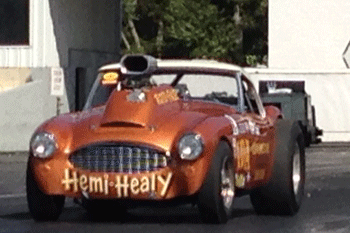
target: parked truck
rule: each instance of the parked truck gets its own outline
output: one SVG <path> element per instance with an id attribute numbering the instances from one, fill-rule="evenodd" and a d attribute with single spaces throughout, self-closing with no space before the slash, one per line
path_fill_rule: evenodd
<path id="1" fill-rule="evenodd" d="M 305 81 L 268 81 L 259 81 L 259 92 L 264 105 L 273 105 L 279 108 L 282 112 L 285 118 L 298 121 L 299 124 L 303 132 L 305 144 L 307 146 L 321 142 L 320 136 L 323 136 L 323 131 L 317 127 L 316 123 L 316 119 L 315 108 L 311 103 L 311 96 L 305 92 Z"/>

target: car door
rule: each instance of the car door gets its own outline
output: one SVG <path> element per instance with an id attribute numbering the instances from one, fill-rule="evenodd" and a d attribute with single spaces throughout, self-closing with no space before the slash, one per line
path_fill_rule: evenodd
<path id="1" fill-rule="evenodd" d="M 242 76 L 242 83 L 244 104 L 244 108 L 242 114 L 242 121 L 246 121 L 249 127 L 249 137 L 245 138 L 249 141 L 250 169 L 250 185 L 254 185 L 256 183 L 261 183 L 265 181 L 270 177 L 271 173 L 271 164 L 273 163 L 273 159 L 272 152 L 274 148 L 274 135 L 273 124 L 271 120 L 267 117 L 263 106 L 261 101 L 252 83 L 244 76 Z"/>

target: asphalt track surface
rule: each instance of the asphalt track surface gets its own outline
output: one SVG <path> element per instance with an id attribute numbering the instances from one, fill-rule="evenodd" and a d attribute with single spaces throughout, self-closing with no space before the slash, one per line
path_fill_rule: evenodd
<path id="1" fill-rule="evenodd" d="M 131 210 L 122 220 L 114 218 L 91 221 L 84 209 L 77 205 L 70 199 L 66 200 L 65 209 L 57 222 L 38 223 L 33 220 L 28 211 L 25 194 L 25 173 L 27 157 L 26 153 L 12 154 L 0 154 L 0 232 L 12 233 L 17 232 L 139 232 L 165 233 L 178 232 L 184 233 L 189 232 L 246 232 L 253 233 L 257 232 L 282 233 L 291 232 L 295 233 L 330 232 L 335 233 L 350 232 L 350 143 L 338 145 L 319 145 L 307 149 L 307 175 L 305 197 L 299 213 L 293 217 L 260 216 L 255 214 L 248 197 L 243 197 L 235 199 L 235 209 L 232 218 L 224 225 L 217 225 L 203 224 L 199 217 L 198 210 L 190 205 L 186 205 L 172 208 L 142 208 Z"/>

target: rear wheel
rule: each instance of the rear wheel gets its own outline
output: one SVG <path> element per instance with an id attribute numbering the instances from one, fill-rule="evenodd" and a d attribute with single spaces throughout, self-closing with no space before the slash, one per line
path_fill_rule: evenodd
<path id="1" fill-rule="evenodd" d="M 252 191 L 250 195 L 251 201 L 255 211 L 259 214 L 286 215 L 293 215 L 298 212 L 301 204 L 304 191 L 305 181 L 305 154 L 303 136 L 299 126 L 296 124 L 289 121 L 281 121 L 277 123 L 276 145 L 275 160 L 273 169 L 273 173 L 270 182 L 265 186 Z"/>
<path id="2" fill-rule="evenodd" d="M 198 196 L 198 205 L 203 221 L 207 223 L 226 223 L 231 215 L 233 208 L 233 204 L 235 195 L 234 178 L 234 167 L 232 150 L 231 149 L 226 142 L 220 142 L 213 159 L 212 164 L 206 179 Z"/>
<path id="3" fill-rule="evenodd" d="M 48 195 L 42 192 L 38 186 L 36 182 L 31 169 L 28 162 L 26 182 L 26 187 L 28 207 L 31 214 L 36 221 L 53 221 L 57 220 L 62 211 L 64 204 L 65 200 L 65 196 L 58 196 Z"/>

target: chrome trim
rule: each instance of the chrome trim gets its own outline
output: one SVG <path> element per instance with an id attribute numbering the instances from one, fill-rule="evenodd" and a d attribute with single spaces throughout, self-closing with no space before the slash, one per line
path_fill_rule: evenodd
<path id="1" fill-rule="evenodd" d="M 296 142 L 295 150 L 296 150 L 293 156 L 293 163 L 292 174 L 293 190 L 296 197 L 299 191 L 299 188 L 301 180 L 301 161 L 300 156 L 301 158 L 299 147 L 297 143 Z"/>
<path id="2" fill-rule="evenodd" d="M 85 170 L 88 170 L 94 172 L 109 172 L 128 173 L 128 174 L 154 171 L 168 166 L 170 158 L 165 155 L 166 153 L 147 146 L 143 146 L 127 144 L 113 143 L 109 143 L 107 144 L 96 144 L 79 149 L 70 155 L 69 159 L 75 167 Z"/>
<path id="3" fill-rule="evenodd" d="M 223 162 L 221 172 L 220 196 L 222 197 L 223 203 L 226 209 L 230 209 L 231 205 L 232 206 L 235 195 L 234 178 L 232 165 L 230 162 L 229 158 L 226 157 Z"/>

